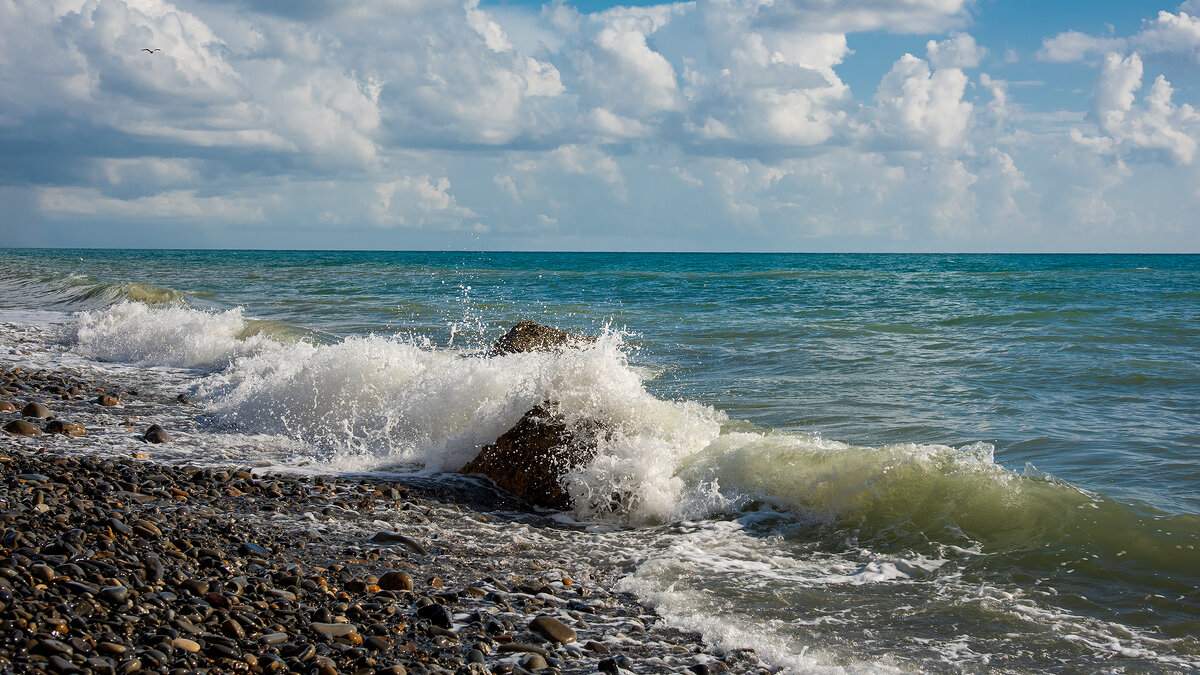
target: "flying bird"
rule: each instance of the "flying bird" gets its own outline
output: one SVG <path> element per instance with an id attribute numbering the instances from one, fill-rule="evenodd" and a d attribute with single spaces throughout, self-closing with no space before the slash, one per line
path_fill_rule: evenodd
<path id="1" fill-rule="evenodd" d="M 152 54 L 161 50 L 160 48 L 156 48 L 152 49 L 148 48 L 144 48 L 140 50 Z"/>

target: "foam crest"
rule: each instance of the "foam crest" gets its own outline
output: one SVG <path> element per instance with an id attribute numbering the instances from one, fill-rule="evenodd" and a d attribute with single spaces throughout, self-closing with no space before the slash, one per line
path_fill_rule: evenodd
<path id="1" fill-rule="evenodd" d="M 139 303 L 126 301 L 103 310 L 86 311 L 79 314 L 75 332 L 76 350 L 82 355 L 104 361 L 135 363 L 140 365 L 208 369 L 224 368 L 234 359 L 277 344 L 260 336 L 246 334 L 246 321 L 240 308 L 219 312 L 205 312 L 180 306 L 152 307 Z"/>
<path id="2" fill-rule="evenodd" d="M 651 475 L 669 483 L 673 469 L 671 448 L 687 447 L 670 441 L 693 417 L 687 406 L 661 401 L 646 393 L 638 372 L 627 363 L 619 334 L 608 333 L 587 348 L 553 353 L 521 353 L 489 358 L 472 356 L 384 336 L 351 337 L 332 345 L 297 344 L 241 357 L 225 372 L 212 378 L 199 392 L 222 418 L 241 429 L 302 437 L 311 441 L 331 468 L 350 470 L 403 467 L 454 471 L 516 423 L 526 411 L 547 400 L 556 402 L 569 425 L 599 420 L 627 443 L 606 442 L 593 474 L 609 472 L 622 458 L 631 462 L 632 448 L 657 443 L 668 450 L 643 454 L 655 468 L 650 473 L 626 466 L 622 477 Z M 618 481 L 613 477 L 603 489 L 611 493 Z M 639 484 L 628 489 L 641 493 L 648 491 Z M 716 434 L 716 424 L 707 424 L 710 436 Z"/>

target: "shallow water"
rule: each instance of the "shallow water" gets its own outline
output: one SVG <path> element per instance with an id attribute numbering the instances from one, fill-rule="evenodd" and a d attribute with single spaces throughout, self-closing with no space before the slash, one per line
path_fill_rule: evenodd
<path id="1" fill-rule="evenodd" d="M 755 647 L 771 664 L 789 670 L 1190 670 L 1200 663 L 1200 256 L 1049 256 L 8 251 L 0 253 L 0 319 L 4 346 L 32 352 L 5 358 L 62 362 L 189 393 L 201 406 L 173 422 L 181 441 L 163 452 L 169 461 L 229 461 L 307 471 L 441 471 L 457 469 L 534 405 L 551 397 L 576 419 L 604 419 L 614 431 L 593 463 L 567 478 L 578 507 L 569 517 L 594 525 L 579 550 L 627 570 L 621 585 L 673 622 L 728 647 Z M 482 358 L 485 347 L 512 323 L 526 318 L 604 337 L 584 351 Z M 619 513 L 608 508 L 614 490 L 634 497 Z"/>

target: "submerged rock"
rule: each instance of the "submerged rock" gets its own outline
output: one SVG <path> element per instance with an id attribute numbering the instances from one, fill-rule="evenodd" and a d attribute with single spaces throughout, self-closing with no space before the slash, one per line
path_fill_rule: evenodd
<path id="1" fill-rule="evenodd" d="M 144 434 L 143 437 L 147 442 L 154 443 L 163 443 L 172 442 L 173 440 L 161 426 L 154 424 L 149 427 Z"/>
<path id="2" fill-rule="evenodd" d="M 599 424 L 583 425 L 582 429 L 571 427 L 554 402 L 546 401 L 525 413 L 520 420 L 493 443 L 482 448 L 478 455 L 461 469 L 461 473 L 485 475 L 500 487 L 537 506 L 561 509 L 570 508 L 570 499 L 562 488 L 561 476 L 595 457 Z M 496 355 L 537 351 L 553 351 L 585 346 L 596 338 L 574 334 L 530 321 L 522 321 L 493 344 L 492 353 Z"/>
<path id="3" fill-rule="evenodd" d="M 563 418 L 549 403 L 538 406 L 526 413 L 517 424 L 498 438 L 495 442 L 484 447 L 477 456 L 462 468 L 461 473 L 481 474 L 489 478 L 500 487 L 520 497 L 531 504 L 556 509 L 570 509 L 570 498 L 562 488 L 561 476 L 595 457 L 596 448 L 595 436 L 591 434 L 578 434 L 568 427 Z"/>
<path id="4" fill-rule="evenodd" d="M 595 340 L 595 338 L 571 333 L 552 327 L 542 325 L 532 321 L 522 321 L 497 340 L 492 347 L 492 354 L 501 355 L 523 352 L 546 351 L 583 347 Z"/>

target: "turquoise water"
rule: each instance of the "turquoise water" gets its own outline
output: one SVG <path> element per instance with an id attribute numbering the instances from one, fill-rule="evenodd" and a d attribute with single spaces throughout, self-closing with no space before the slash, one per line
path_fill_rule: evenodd
<path id="1" fill-rule="evenodd" d="M 528 397 L 549 392 L 615 419 L 628 441 L 611 452 L 613 470 L 581 476 L 579 492 L 616 473 L 644 497 L 645 509 L 623 520 L 640 561 L 627 587 L 676 623 L 733 646 L 746 630 L 783 669 L 869 668 L 850 655 L 888 654 L 888 669 L 1193 669 L 1200 649 L 1200 256 L 454 253 L 8 250 L 0 253 L 0 312 L 52 311 L 64 316 L 58 339 L 85 359 L 187 368 L 220 420 L 286 418 L 278 433 L 318 437 L 313 457 L 366 453 L 388 468 L 450 469 L 516 417 Z M 591 360 L 520 363 L 520 377 L 474 355 L 523 318 L 611 338 Z M 281 395 L 313 384 L 354 400 L 350 423 Z M 484 383 L 467 392 L 429 374 L 438 368 Z M 291 350 L 285 358 L 256 342 L 264 337 Z M 368 414 L 400 420 L 384 429 L 364 420 Z M 437 360 L 451 352 L 467 366 Z M 213 337 L 192 344 L 182 334 Z"/>

